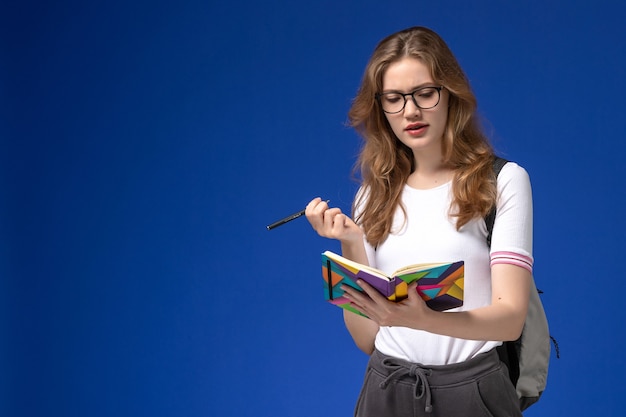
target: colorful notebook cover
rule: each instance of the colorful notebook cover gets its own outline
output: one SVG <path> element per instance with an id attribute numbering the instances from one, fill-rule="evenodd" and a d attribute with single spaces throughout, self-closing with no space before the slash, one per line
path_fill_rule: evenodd
<path id="1" fill-rule="evenodd" d="M 350 306 L 349 301 L 343 296 L 342 285 L 349 285 L 359 290 L 363 289 L 356 284 L 357 279 L 362 279 L 371 285 L 387 298 L 393 301 L 400 301 L 408 296 L 408 284 L 418 280 L 418 291 L 429 307 L 438 311 L 443 311 L 463 306 L 464 262 L 441 263 L 416 265 L 402 269 L 390 277 L 385 276 L 382 272 L 348 260 L 327 250 L 322 255 L 322 274 L 324 281 L 325 299 L 330 303 L 358 314 L 361 314 Z"/>

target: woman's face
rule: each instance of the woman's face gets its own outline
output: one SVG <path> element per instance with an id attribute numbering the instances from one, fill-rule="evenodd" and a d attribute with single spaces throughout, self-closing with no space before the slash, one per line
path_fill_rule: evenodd
<path id="1" fill-rule="evenodd" d="M 385 113 L 387 119 L 394 133 L 400 141 L 416 153 L 432 151 L 441 153 L 441 143 L 448 116 L 448 92 L 441 88 L 439 101 L 435 107 L 428 109 L 422 109 L 416 106 L 415 102 L 410 95 L 405 96 L 406 102 L 403 110 L 395 114 Z M 406 57 L 389 65 L 382 78 L 383 89 L 381 99 L 381 103 L 385 109 L 385 100 L 402 100 L 400 96 L 387 95 L 393 93 L 409 94 L 424 87 L 440 87 L 433 80 L 428 67 L 416 58 Z M 433 89 L 419 90 L 414 95 L 422 107 L 430 107 L 436 100 L 438 92 Z M 393 105 L 392 101 L 388 101 L 387 105 Z"/>

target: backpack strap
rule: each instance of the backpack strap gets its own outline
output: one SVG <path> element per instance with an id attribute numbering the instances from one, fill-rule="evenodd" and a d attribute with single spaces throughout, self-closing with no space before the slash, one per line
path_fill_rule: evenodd
<path id="1" fill-rule="evenodd" d="M 489 249 L 491 246 L 492 233 L 496 215 L 496 204 L 495 204 L 485 218 L 486 225 L 488 234 L 486 239 Z M 493 170 L 496 180 L 501 170 L 508 161 L 495 155 L 493 163 Z"/>

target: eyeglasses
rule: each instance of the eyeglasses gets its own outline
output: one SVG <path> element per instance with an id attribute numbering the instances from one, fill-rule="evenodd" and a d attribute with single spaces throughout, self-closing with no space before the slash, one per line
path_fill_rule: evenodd
<path id="1" fill-rule="evenodd" d="M 398 113 L 404 110 L 408 96 L 412 97 L 413 102 L 419 109 L 430 109 L 436 107 L 440 101 L 441 91 L 443 87 L 439 86 L 439 87 L 430 86 L 428 87 L 423 87 L 406 94 L 397 92 L 377 93 L 375 97 L 379 102 L 384 112 L 390 114 Z"/>

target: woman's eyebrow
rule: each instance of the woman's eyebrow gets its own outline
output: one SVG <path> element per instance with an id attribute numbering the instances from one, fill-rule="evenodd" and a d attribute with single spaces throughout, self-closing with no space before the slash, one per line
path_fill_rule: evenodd
<path id="1" fill-rule="evenodd" d="M 435 87 L 437 83 L 433 82 L 426 82 L 413 87 L 412 88 L 408 90 L 407 94 L 423 88 L 430 87 Z M 383 90 L 382 93 L 405 93 L 401 90 L 391 89 L 386 89 L 388 90 Z"/>

